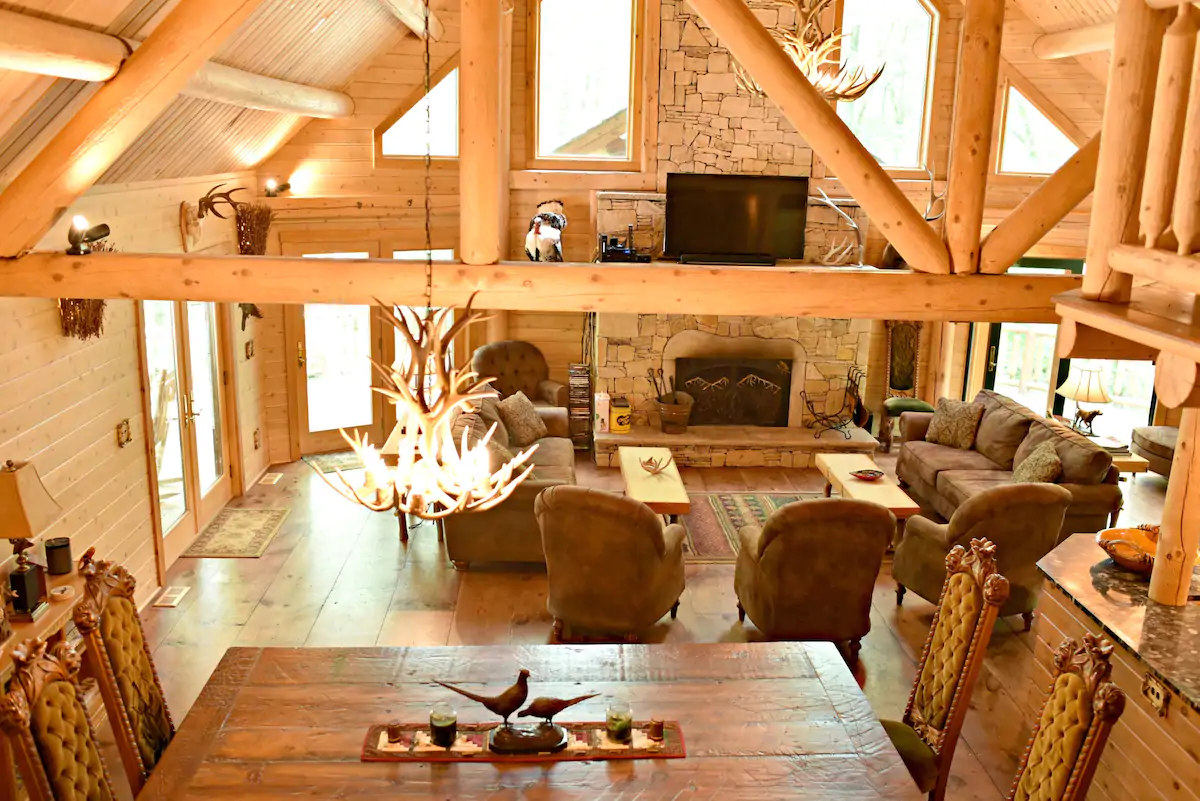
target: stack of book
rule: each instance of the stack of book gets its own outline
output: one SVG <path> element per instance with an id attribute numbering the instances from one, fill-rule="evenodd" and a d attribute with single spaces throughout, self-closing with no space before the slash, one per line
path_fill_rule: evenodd
<path id="1" fill-rule="evenodd" d="M 570 437 L 576 449 L 587 449 L 590 445 L 591 421 L 592 416 L 591 405 L 591 381 L 590 366 L 586 364 L 570 364 L 569 369 L 568 394 L 568 409 Z"/>
<path id="2" fill-rule="evenodd" d="M 1088 438 L 1099 446 L 1103 448 L 1111 454 L 1116 455 L 1128 455 L 1130 451 L 1128 443 L 1124 443 L 1109 436 L 1092 436 Z"/>

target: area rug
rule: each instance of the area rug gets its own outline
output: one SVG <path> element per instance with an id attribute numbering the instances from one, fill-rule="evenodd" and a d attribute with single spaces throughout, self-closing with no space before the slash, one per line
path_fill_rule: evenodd
<path id="1" fill-rule="evenodd" d="M 308 463 L 323 473 L 333 473 L 338 470 L 345 471 L 361 469 L 365 466 L 354 451 L 348 450 L 333 453 L 315 454 L 304 457 L 304 461 Z"/>
<path id="2" fill-rule="evenodd" d="M 182 556 L 193 558 L 257 558 L 263 554 L 280 529 L 289 514 L 288 509 L 263 510 L 223 509 L 211 522 Z"/>
<path id="3" fill-rule="evenodd" d="M 685 561 L 693 563 L 735 563 L 739 549 L 738 530 L 747 525 L 763 525 L 768 517 L 777 509 L 791 502 L 825 497 L 819 493 L 689 493 L 691 512 L 679 518 L 686 530 Z"/>

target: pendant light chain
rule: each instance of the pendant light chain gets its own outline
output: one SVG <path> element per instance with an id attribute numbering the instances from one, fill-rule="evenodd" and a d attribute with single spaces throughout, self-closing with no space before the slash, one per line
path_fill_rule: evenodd
<path id="1" fill-rule="evenodd" d="M 431 85 L 430 20 L 431 13 L 430 0 L 424 0 L 423 7 L 424 27 L 424 42 L 423 53 L 426 133 L 426 150 L 424 162 L 425 171 L 424 180 L 424 227 L 426 256 L 425 261 L 426 281 L 425 294 L 427 319 L 432 319 L 433 312 L 432 295 L 433 287 L 431 211 L 432 177 L 432 131 L 431 114 L 432 104 L 430 99 Z"/>

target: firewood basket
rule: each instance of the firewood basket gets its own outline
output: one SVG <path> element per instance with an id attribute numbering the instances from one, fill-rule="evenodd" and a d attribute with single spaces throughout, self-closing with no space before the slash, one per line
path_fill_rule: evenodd
<path id="1" fill-rule="evenodd" d="M 682 391 L 664 394 L 656 400 L 659 412 L 661 431 L 666 434 L 681 434 L 686 433 L 694 400 L 692 396 Z"/>

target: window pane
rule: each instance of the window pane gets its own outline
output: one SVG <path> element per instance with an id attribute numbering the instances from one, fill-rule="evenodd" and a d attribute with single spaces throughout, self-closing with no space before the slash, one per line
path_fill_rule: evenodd
<path id="1" fill-rule="evenodd" d="M 1099 369 L 1102 385 L 1112 400 L 1106 404 L 1082 403 L 1084 410 L 1100 409 L 1103 413 L 1094 420 L 1093 429 L 1096 435 L 1112 437 L 1124 444 L 1130 443 L 1133 428 L 1149 425 L 1154 376 L 1154 364 L 1148 361 L 1125 361 L 1090 359 L 1071 359 L 1071 367 Z M 1064 413 L 1070 419 L 1074 414 L 1076 406 L 1075 401 L 1067 401 Z"/>
<path id="2" fill-rule="evenodd" d="M 921 145 L 924 123 L 932 27 L 932 17 L 917 0 L 844 0 L 842 62 L 872 71 L 882 63 L 887 63 L 882 76 L 859 100 L 837 103 L 838 113 L 871 153 L 887 167 L 922 167 Z"/>
<path id="3" fill-rule="evenodd" d="M 192 423 L 196 435 L 198 475 L 202 494 L 207 492 L 224 474 L 220 396 L 220 386 L 216 308 L 214 303 L 187 301 L 187 314 L 192 392 Z"/>
<path id="4" fill-rule="evenodd" d="M 184 464 L 181 419 L 179 404 L 179 376 L 175 319 L 175 303 L 168 301 L 144 301 L 143 306 L 145 322 L 144 330 L 146 354 L 146 366 L 150 390 L 150 408 L 162 530 L 164 537 L 188 509 L 184 483 Z"/>
<path id="5" fill-rule="evenodd" d="M 1002 134 L 1000 172 L 1029 174 L 1050 174 L 1075 154 L 1077 148 L 1064 133 L 1016 89 L 1010 86 L 1007 94 L 1004 130 Z"/>
<path id="6" fill-rule="evenodd" d="M 389 128 L 382 136 L 382 151 L 384 156 L 426 156 L 427 147 L 432 157 L 458 157 L 458 69 L 456 68 L 435 85 L 425 97 L 417 103 Z M 427 108 L 430 116 L 427 121 Z"/>
<path id="7" fill-rule="evenodd" d="M 630 157 L 628 116 L 631 92 L 633 0 L 541 0 L 539 14 L 537 156 L 544 158 L 599 158 L 626 159 Z"/>
<path id="8" fill-rule="evenodd" d="M 995 391 L 1013 399 L 1040 414 L 1045 412 L 1049 403 L 1057 328 L 1056 324 L 1003 323 L 996 356 Z"/>

